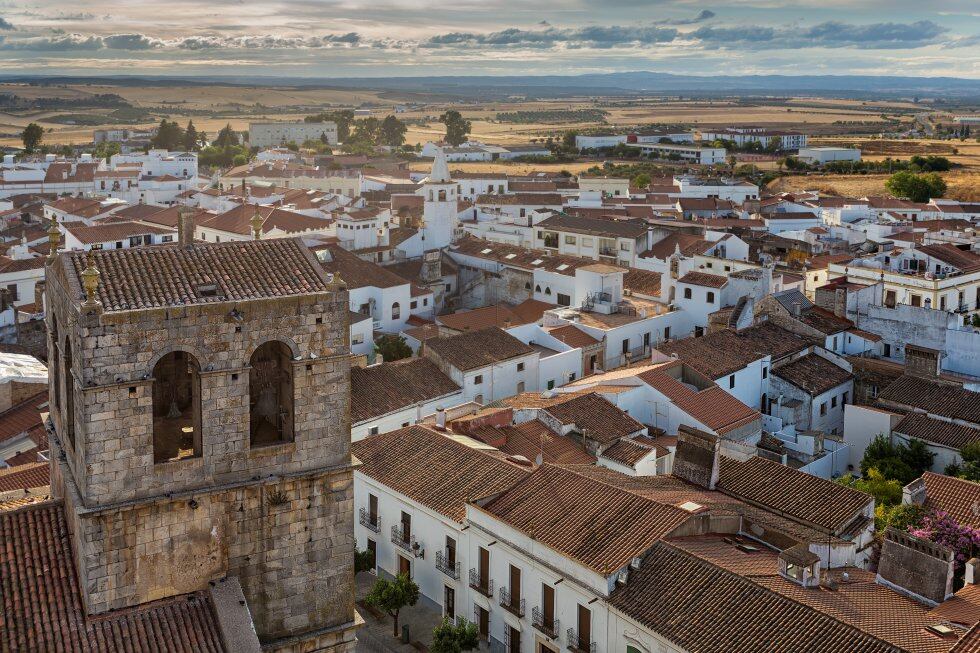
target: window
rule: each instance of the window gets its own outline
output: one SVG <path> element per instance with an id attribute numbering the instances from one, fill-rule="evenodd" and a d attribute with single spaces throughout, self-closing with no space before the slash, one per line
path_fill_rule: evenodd
<path id="1" fill-rule="evenodd" d="M 474 397 L 474 402 L 478 404 L 483 404 L 483 394 L 479 394 Z"/>
<path id="2" fill-rule="evenodd" d="M 576 243 L 576 236 L 572 235 L 568 235 L 566 234 L 564 238 L 564 241 L 566 245 L 575 245 Z"/>
<path id="3" fill-rule="evenodd" d="M 451 621 L 455 619 L 455 592 L 454 588 L 448 586 L 444 586 L 444 600 L 443 604 L 444 616 Z"/>
<path id="4" fill-rule="evenodd" d="M 369 435 L 377 435 L 379 432 L 379 427 L 377 426 L 373 426 L 369 428 Z"/>
<path id="5" fill-rule="evenodd" d="M 715 296 L 714 292 L 710 291 L 709 290 L 706 294 L 706 299 L 708 303 L 713 303 L 715 300 Z"/>
<path id="6" fill-rule="evenodd" d="M 7 294 L 9 301 L 14 302 L 19 301 L 19 297 L 18 288 L 17 284 L 8 284 L 7 289 Z"/>
<path id="7" fill-rule="evenodd" d="M 517 364 L 517 371 L 520 372 L 524 371 L 525 367 L 525 365 L 523 362 Z"/>
<path id="8" fill-rule="evenodd" d="M 593 238 L 589 237 L 584 237 L 583 235 L 582 242 L 582 246 L 590 248 L 593 247 Z"/>
<path id="9" fill-rule="evenodd" d="M 546 287 L 545 292 L 544 294 L 550 296 L 552 293 L 550 287 Z"/>
<path id="10" fill-rule="evenodd" d="M 669 341 L 670 337 L 670 328 L 669 326 L 664 328 L 664 339 Z"/>
<path id="11" fill-rule="evenodd" d="M 548 391 L 554 389 L 555 385 L 555 381 L 553 380 L 549 380 L 546 385 Z"/>
<path id="12" fill-rule="evenodd" d="M 540 285 L 536 285 L 535 287 L 535 291 L 536 293 L 540 293 L 541 292 L 541 288 Z"/>
<path id="13" fill-rule="evenodd" d="M 483 376 L 481 375 L 476 375 L 474 378 L 474 384 L 477 385 L 482 384 L 483 380 Z"/>
<path id="14" fill-rule="evenodd" d="M 628 252 L 631 251 L 630 243 L 625 241 L 620 243 L 620 250 Z"/>
<path id="15" fill-rule="evenodd" d="M 628 338 L 622 340 L 622 353 L 625 354 L 629 353 L 630 348 L 629 346 L 630 342 Z"/>
<path id="16" fill-rule="evenodd" d="M 393 320 L 400 320 L 400 303 L 396 302 L 392 304 L 391 314 Z"/>
<path id="17" fill-rule="evenodd" d="M 566 294 L 560 293 L 556 293 L 556 301 L 558 305 L 563 306 L 570 306 L 571 302 L 570 296 Z"/>
<path id="18" fill-rule="evenodd" d="M 417 309 L 418 303 L 417 305 L 417 300 L 413 300 L 410 304 L 410 309 L 415 310 L 413 309 Z"/>
<path id="19" fill-rule="evenodd" d="M 261 446 L 293 440 L 293 392 L 291 352 L 283 342 L 269 341 L 257 348 L 250 360 L 249 383 L 250 419 L 250 440 L 252 446 Z"/>
<path id="20" fill-rule="evenodd" d="M 411 541 L 412 527 L 411 515 L 403 511 L 402 510 L 400 519 L 401 531 L 401 540 L 406 543 Z"/>
<path id="21" fill-rule="evenodd" d="M 831 398 L 831 408 L 836 408 L 838 400 L 836 396 Z"/>
<path id="22" fill-rule="evenodd" d="M 842 395 L 842 399 L 841 401 L 842 405 L 847 404 L 848 400 L 848 396 L 849 394 L 846 390 Z"/>
<path id="23" fill-rule="evenodd" d="M 378 496 L 369 493 L 369 524 L 376 526 L 378 525 Z"/>
<path id="24" fill-rule="evenodd" d="M 729 380 L 729 386 L 730 390 L 735 388 L 736 379 L 735 375 L 730 375 Z"/>
<path id="25" fill-rule="evenodd" d="M 155 464 L 200 456 L 202 452 L 201 439 L 200 370 L 198 362 L 190 353 L 175 350 L 162 357 L 153 368 L 152 378 L 153 452 Z"/>
<path id="26" fill-rule="evenodd" d="M 767 378 L 768 374 L 768 368 L 764 367 L 762 369 L 762 378 L 765 379 Z"/>
<path id="27" fill-rule="evenodd" d="M 692 290 L 689 288 L 685 288 L 684 291 L 683 295 L 685 299 L 691 299 L 692 295 Z"/>
<path id="28" fill-rule="evenodd" d="M 355 345 L 364 344 L 364 334 L 354 334 L 351 339 L 351 344 Z"/>
<path id="29" fill-rule="evenodd" d="M 518 381 L 516 388 L 516 392 L 517 394 L 521 394 L 525 392 L 525 383 L 524 381 L 520 381 L 519 383 Z"/>
<path id="30" fill-rule="evenodd" d="M 823 416 L 827 415 L 828 407 L 827 409 L 827 404 L 828 403 L 824 402 L 820 404 L 820 415 Z"/>

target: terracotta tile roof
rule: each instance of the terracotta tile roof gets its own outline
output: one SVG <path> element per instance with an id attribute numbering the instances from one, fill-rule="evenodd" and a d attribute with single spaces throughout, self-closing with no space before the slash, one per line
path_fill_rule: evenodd
<path id="1" fill-rule="evenodd" d="M 552 336 L 573 348 L 579 348 L 591 346 L 601 342 L 584 331 L 571 324 L 566 325 L 549 329 L 548 333 Z"/>
<path id="2" fill-rule="evenodd" d="M 832 312 L 817 306 L 813 306 L 801 312 L 800 321 L 822 333 L 828 335 L 832 335 L 837 334 L 852 328 L 853 324 L 850 320 L 837 316 Z M 785 274 L 784 276 L 784 282 L 786 281 Z"/>
<path id="3" fill-rule="evenodd" d="M 457 369 L 464 371 L 471 370 L 534 353 L 534 349 L 497 327 L 490 327 L 458 334 L 453 336 L 431 339 L 426 342 L 426 349 L 438 354 L 440 358 Z"/>
<path id="4" fill-rule="evenodd" d="M 0 256 L 0 274 L 14 273 L 23 272 L 29 270 L 34 270 L 43 269 L 45 264 L 45 257 L 38 257 L 19 259 L 12 259 L 5 256 Z"/>
<path id="5" fill-rule="evenodd" d="M 637 294 L 656 297 L 660 295 L 661 291 L 661 273 L 634 268 L 630 268 L 623 277 L 623 288 Z"/>
<path id="6" fill-rule="evenodd" d="M 456 255 L 467 256 L 494 261 L 505 266 L 529 271 L 544 270 L 574 277 L 576 269 L 596 263 L 593 259 L 560 255 L 546 255 L 542 252 L 514 245 L 489 241 L 466 235 L 448 248 L 448 253 L 452 258 Z"/>
<path id="7" fill-rule="evenodd" d="M 10 468 L 15 468 L 23 465 L 46 461 L 39 455 L 41 451 L 38 447 L 33 447 L 25 451 L 20 452 L 9 458 L 4 461 Z"/>
<path id="8" fill-rule="evenodd" d="M 980 585 L 966 584 L 951 597 L 931 610 L 929 615 L 939 622 L 951 622 L 968 627 L 980 622 Z"/>
<path id="9" fill-rule="evenodd" d="M 657 451 L 655 447 L 643 443 L 635 440 L 625 439 L 621 439 L 602 451 L 600 457 L 612 460 L 627 466 L 632 467 L 645 458 L 650 455 L 657 455 Z"/>
<path id="10" fill-rule="evenodd" d="M 932 509 L 941 510 L 948 513 L 961 524 L 968 524 L 976 528 L 980 527 L 980 483 L 954 477 L 929 472 L 925 472 L 922 476 L 926 490 L 926 497 L 925 506 Z"/>
<path id="11" fill-rule="evenodd" d="M 811 353 L 779 367 L 773 369 L 773 374 L 810 394 L 812 397 L 832 389 L 853 379 L 853 374 L 821 356 Z"/>
<path id="12" fill-rule="evenodd" d="M 262 232 L 267 233 L 275 229 L 288 233 L 299 233 L 309 231 L 326 229 L 330 224 L 329 220 L 309 216 L 277 207 L 251 204 L 242 204 L 202 222 L 197 226 L 242 235 L 248 235 L 252 233 L 251 220 L 256 213 L 262 216 L 263 220 Z"/>
<path id="13" fill-rule="evenodd" d="M 106 312 L 299 295 L 328 291 L 328 280 L 317 260 L 298 239 L 285 239 L 197 244 L 192 247 L 165 246 L 92 251 L 95 266 L 102 273 L 96 295 Z M 86 265 L 86 255 L 82 253 L 66 253 L 59 256 L 58 263 L 68 280 L 69 291 L 80 302 L 85 300 L 80 276 Z M 205 285 L 217 285 L 217 296 L 201 296 L 199 288 Z"/>
<path id="14" fill-rule="evenodd" d="M 682 256 L 691 256 L 702 253 L 715 244 L 697 235 L 681 232 L 673 232 L 653 245 L 650 249 L 640 255 L 643 258 L 654 258 L 665 260 L 679 248 Z"/>
<path id="15" fill-rule="evenodd" d="M 693 271 L 686 274 L 677 280 L 677 283 L 683 283 L 693 285 L 716 288 L 720 288 L 727 284 L 728 277 L 701 272 Z"/>
<path id="16" fill-rule="evenodd" d="M 486 194 L 480 195 L 475 199 L 475 204 L 480 205 L 515 205 L 538 206 L 553 206 L 560 207 L 563 203 L 563 198 L 561 194 L 557 193 L 530 193 L 523 192 L 502 195 L 498 194 Z"/>
<path id="17" fill-rule="evenodd" d="M 370 261 L 366 261 L 336 244 L 328 244 L 325 249 L 329 252 L 322 265 L 325 270 L 332 273 L 338 273 L 348 287 L 354 289 L 367 287 L 386 288 L 409 285 L 409 282 L 386 268 Z"/>
<path id="18" fill-rule="evenodd" d="M 459 386 L 443 373 L 434 362 L 427 358 L 411 358 L 365 368 L 351 367 L 351 387 L 350 418 L 352 423 L 357 423 L 459 391 Z"/>
<path id="19" fill-rule="evenodd" d="M 581 216 L 565 215 L 554 215 L 538 223 L 536 228 L 617 238 L 638 239 L 647 233 L 648 227 L 644 221 L 635 219 L 621 219 L 593 218 Z"/>
<path id="20" fill-rule="evenodd" d="M 557 305 L 534 299 L 527 299 L 522 302 L 511 307 L 511 309 L 520 321 L 519 323 L 529 324 L 533 322 L 538 322 L 543 316 L 544 312 L 556 308 Z"/>
<path id="21" fill-rule="evenodd" d="M 123 218 L 127 220 L 142 220 L 154 214 L 168 209 L 168 207 L 140 203 L 127 206 L 112 213 L 112 217 L 116 217 Z"/>
<path id="22" fill-rule="evenodd" d="M 918 377 L 905 375 L 900 377 L 881 392 L 877 399 L 884 407 L 893 404 L 905 409 L 909 407 L 944 417 L 980 424 L 980 393 L 967 390 L 959 386 Z"/>
<path id="23" fill-rule="evenodd" d="M 574 397 L 592 393 L 592 389 L 586 389 L 573 392 L 556 392 L 552 393 L 528 392 L 518 394 L 504 399 L 500 401 L 500 405 L 511 407 L 517 409 L 526 409 L 545 408 L 565 402 Z"/>
<path id="24" fill-rule="evenodd" d="M 741 461 L 725 456 L 721 456 L 717 486 L 720 491 L 748 502 L 789 516 L 794 519 L 839 533 L 854 521 L 855 517 L 874 500 L 870 495 L 757 456 Z"/>
<path id="25" fill-rule="evenodd" d="M 437 322 L 448 328 L 458 332 L 473 331 L 490 327 L 496 327 L 505 328 L 509 326 L 516 326 L 536 321 L 537 317 L 526 322 L 512 310 L 511 305 L 503 304 L 461 311 L 436 317 Z"/>
<path id="26" fill-rule="evenodd" d="M 969 630 L 949 651 L 949 653 L 980 653 L 980 622 Z"/>
<path id="27" fill-rule="evenodd" d="M 483 510 L 512 527 L 531 535 L 537 542 L 601 574 L 608 575 L 624 567 L 631 559 L 647 550 L 659 539 L 689 518 L 691 514 L 679 508 L 654 502 L 627 491 L 598 482 L 569 468 L 558 467 L 546 464 L 482 506 Z"/>
<path id="28" fill-rule="evenodd" d="M 680 359 L 703 374 L 715 380 L 735 372 L 767 355 L 771 356 L 774 361 L 807 348 L 811 343 L 801 337 L 769 322 L 764 323 L 737 331 L 729 329 L 708 334 L 699 338 L 686 338 L 657 345 L 657 350 L 665 354 L 677 354 Z"/>
<path id="29" fill-rule="evenodd" d="M 43 487 L 50 484 L 49 475 L 50 462 L 35 462 L 8 468 L 0 469 L 0 492 L 4 492 Z"/>
<path id="30" fill-rule="evenodd" d="M 81 223 L 65 225 L 65 229 L 83 244 L 93 244 L 124 240 L 132 237 L 146 235 L 158 235 L 175 234 L 174 230 L 133 222 L 113 222 L 87 226 Z"/>
<path id="31" fill-rule="evenodd" d="M 581 442 L 572 437 L 562 435 L 552 431 L 540 421 L 533 420 L 521 424 L 501 427 L 480 427 L 473 430 L 472 436 L 483 441 L 496 445 L 499 450 L 509 456 L 521 456 L 534 464 L 540 455 L 543 463 L 562 464 L 594 464 L 595 458 L 585 448 Z M 497 444 L 501 438 L 505 439 L 504 443 Z"/>
<path id="32" fill-rule="evenodd" d="M 876 334 L 870 332 L 855 328 L 851 328 L 847 330 L 848 333 L 866 340 L 873 342 L 880 342 L 883 338 Z"/>
<path id="33" fill-rule="evenodd" d="M 916 250 L 949 265 L 959 269 L 964 272 L 973 271 L 980 269 L 980 255 L 972 251 L 964 250 L 950 243 L 939 243 L 930 245 L 918 246 Z"/>
<path id="34" fill-rule="evenodd" d="M 935 418 L 916 412 L 910 412 L 893 429 L 893 431 L 907 436 L 958 450 L 968 444 L 980 441 L 980 429 Z"/>
<path id="35" fill-rule="evenodd" d="M 874 575 L 859 569 L 847 569 L 852 579 L 839 582 L 835 593 L 801 586 L 778 575 L 777 553 L 764 549 L 745 555 L 718 537 L 699 538 L 700 550 L 685 540 L 659 541 L 643 559 L 639 569 L 631 572 L 627 584 L 610 595 L 611 606 L 685 650 L 736 653 L 823 653 L 833 651 L 853 653 L 900 653 L 904 651 L 935 653 L 946 651 L 953 642 L 930 634 L 924 627 L 933 623 L 926 607 L 874 581 Z M 710 553 L 709 546 L 726 551 Z"/>
<path id="36" fill-rule="evenodd" d="M 667 372 L 682 363 L 676 362 L 672 364 L 663 365 L 638 374 L 640 379 L 664 395 L 679 409 L 720 436 L 762 419 L 760 413 L 744 404 L 709 380 L 710 385 L 702 389 L 693 389 Z"/>
<path id="37" fill-rule="evenodd" d="M 52 202 L 47 202 L 46 206 L 67 214 L 86 218 L 93 217 L 102 213 L 107 210 L 102 204 L 100 199 L 65 197 Z"/>
<path id="38" fill-rule="evenodd" d="M 0 414 L 0 443 L 10 440 L 42 424 L 41 412 L 47 412 L 48 391 L 44 390 Z"/>
<path id="39" fill-rule="evenodd" d="M 363 463 L 356 471 L 458 522 L 462 522 L 465 516 L 465 502 L 474 497 L 490 495 L 510 487 L 528 474 L 528 470 L 489 453 L 486 445 L 480 444 L 483 449 L 473 447 L 422 426 L 412 426 L 395 431 L 366 438 L 351 444 L 352 454 Z M 442 546 L 433 541 L 430 546 Z M 393 524 L 396 517 L 390 515 Z"/>
<path id="40" fill-rule="evenodd" d="M 212 601 L 206 592 L 196 592 L 96 616 L 87 616 L 83 605 L 62 503 L 46 502 L 0 513 L 0 540 L 5 544 L 0 553 L 0 651 L 85 651 L 113 653 L 164 651 L 175 653 L 219 653 L 225 651 Z"/>
<path id="41" fill-rule="evenodd" d="M 570 397 L 566 400 L 552 405 L 545 408 L 546 412 L 563 425 L 574 424 L 584 436 L 601 444 L 609 443 L 644 430 L 644 426 L 612 403 L 594 392 Z"/>

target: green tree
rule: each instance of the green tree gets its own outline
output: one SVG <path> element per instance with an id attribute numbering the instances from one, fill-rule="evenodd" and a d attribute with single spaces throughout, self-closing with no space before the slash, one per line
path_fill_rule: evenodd
<path id="1" fill-rule="evenodd" d="M 639 173 L 631 179 L 630 186 L 638 188 L 643 189 L 647 187 L 651 182 L 651 178 L 649 174 L 645 173 Z"/>
<path id="2" fill-rule="evenodd" d="M 24 145 L 24 148 L 27 153 L 33 153 L 39 146 L 43 140 L 44 130 L 39 124 L 32 122 L 21 132 L 21 138 Z"/>
<path id="3" fill-rule="evenodd" d="M 338 141 L 345 142 L 350 136 L 350 129 L 355 115 L 353 110 L 348 109 L 330 112 L 325 112 L 305 117 L 305 122 L 317 123 L 328 122 L 334 122 L 337 126 Z"/>
<path id="4" fill-rule="evenodd" d="M 174 151 L 182 148 L 184 137 L 183 129 L 174 121 L 169 121 L 162 119 L 156 133 L 151 140 L 151 147 L 158 149 L 164 149 Z"/>
<path id="5" fill-rule="evenodd" d="M 911 439 L 908 445 L 902 444 L 893 444 L 885 434 L 879 434 L 872 441 L 866 449 L 861 462 L 862 476 L 868 477 L 871 469 L 877 470 L 884 478 L 897 481 L 902 486 L 921 476 L 923 472 L 931 468 L 935 456 L 922 441 Z"/>
<path id="6" fill-rule="evenodd" d="M 239 139 L 238 134 L 231 128 L 230 123 L 219 131 L 214 142 L 215 146 L 222 149 L 232 146 L 239 146 Z"/>
<path id="7" fill-rule="evenodd" d="M 433 631 L 433 641 L 429 648 L 430 653 L 461 653 L 479 648 L 479 634 L 476 624 L 468 621 L 461 617 L 455 622 L 446 617 Z"/>
<path id="8" fill-rule="evenodd" d="M 980 442 L 974 442 L 966 445 L 960 451 L 960 455 L 962 459 L 962 463 L 954 463 L 948 466 L 945 470 L 946 474 L 968 480 L 980 482 Z"/>
<path id="9" fill-rule="evenodd" d="M 363 551 L 355 551 L 355 573 L 359 573 L 363 571 L 370 571 L 374 569 L 376 561 L 375 560 L 375 553 L 370 550 L 365 550 Z"/>
<path id="10" fill-rule="evenodd" d="M 95 146 L 93 153 L 93 157 L 97 159 L 110 159 L 112 156 L 121 152 L 121 148 L 120 144 L 116 142 L 102 141 Z"/>
<path id="11" fill-rule="evenodd" d="M 397 639 L 399 632 L 399 616 L 401 609 L 407 606 L 414 606 L 419 598 L 419 586 L 406 574 L 399 574 L 395 579 L 391 580 L 383 578 L 378 579 L 364 600 L 366 604 L 378 608 L 393 618 L 393 634 Z"/>
<path id="12" fill-rule="evenodd" d="M 916 478 L 920 477 L 923 473 L 931 469 L 936 454 L 930 451 L 924 441 L 917 439 L 910 439 L 909 443 L 900 452 L 900 456 L 905 463 L 908 464 Z"/>
<path id="13" fill-rule="evenodd" d="M 375 352 L 383 356 L 384 361 L 394 361 L 411 357 L 412 353 L 411 347 L 407 343 L 404 337 L 396 334 L 387 334 L 380 337 L 375 344 Z"/>
<path id="14" fill-rule="evenodd" d="M 187 126 L 184 130 L 183 149 L 187 151 L 196 151 L 200 149 L 200 137 L 192 121 L 189 119 Z"/>
<path id="15" fill-rule="evenodd" d="M 380 129 L 380 144 L 393 147 L 401 146 L 405 141 L 405 135 L 407 131 L 407 127 L 403 122 L 393 115 L 389 115 L 381 122 Z"/>
<path id="16" fill-rule="evenodd" d="M 378 143 L 380 133 L 381 121 L 374 117 L 370 117 L 354 122 L 354 133 L 352 139 L 373 145 Z"/>
<path id="17" fill-rule="evenodd" d="M 577 153 L 576 138 L 579 135 L 577 131 L 568 131 L 563 134 L 561 147 L 565 152 L 572 153 Z"/>
<path id="18" fill-rule="evenodd" d="M 459 112 L 455 110 L 448 110 L 440 116 L 439 121 L 446 126 L 446 134 L 445 138 L 446 142 L 453 146 L 458 146 L 465 142 L 471 130 L 471 122 L 463 118 Z"/>
<path id="19" fill-rule="evenodd" d="M 927 202 L 932 198 L 938 198 L 943 196 L 948 188 L 945 182 L 936 172 L 920 174 L 905 170 L 893 174 L 886 182 L 886 188 L 894 195 L 898 197 L 904 197 L 914 202 Z"/>

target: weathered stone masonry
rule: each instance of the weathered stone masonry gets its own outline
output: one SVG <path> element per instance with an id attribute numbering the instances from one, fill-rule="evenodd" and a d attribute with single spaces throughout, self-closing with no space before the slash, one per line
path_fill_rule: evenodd
<path id="1" fill-rule="evenodd" d="M 115 311 L 85 310 L 62 257 L 49 267 L 47 293 L 50 356 L 72 354 L 51 381 L 52 398 L 57 386 L 60 402 L 52 406 L 52 491 L 65 500 L 85 603 L 92 614 L 205 588 L 209 582 L 229 575 L 239 578 L 261 640 L 272 650 L 351 650 L 356 617 L 353 602 L 353 500 L 349 432 L 349 358 L 346 290 L 142 310 Z M 162 356 L 177 349 L 192 354 L 200 366 L 201 456 L 153 464 L 153 367 Z M 249 358 L 258 346 L 270 339 L 286 343 L 292 355 L 294 438 L 288 442 L 262 447 L 250 446 L 249 405 Z"/>

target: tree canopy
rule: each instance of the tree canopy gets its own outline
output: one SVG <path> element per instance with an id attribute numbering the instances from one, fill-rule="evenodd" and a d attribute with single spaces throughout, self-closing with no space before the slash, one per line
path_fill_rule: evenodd
<path id="1" fill-rule="evenodd" d="M 396 334 L 387 334 L 380 337 L 375 344 L 375 352 L 383 356 L 384 360 L 389 362 L 411 357 L 413 353 L 405 338 Z"/>
<path id="2" fill-rule="evenodd" d="M 941 198 L 947 190 L 947 184 L 937 173 L 933 172 L 919 174 L 909 171 L 901 171 L 892 175 L 886 182 L 886 187 L 894 196 L 907 198 L 912 201 L 921 203 L 927 202 L 932 198 Z"/>
<path id="3" fill-rule="evenodd" d="M 174 121 L 170 121 L 162 119 L 156 133 L 151 140 L 151 147 L 158 149 L 164 149 L 174 151 L 179 150 L 183 148 L 185 135 L 183 129 Z"/>
<path id="4" fill-rule="evenodd" d="M 433 630 L 433 641 L 429 648 L 430 653 L 461 653 L 479 648 L 479 632 L 475 624 L 462 618 L 454 622 L 447 617 Z"/>
<path id="5" fill-rule="evenodd" d="M 38 123 L 32 122 L 25 127 L 21 134 L 21 138 L 27 153 L 32 153 L 36 150 L 43 140 L 44 130 Z"/>
<path id="6" fill-rule="evenodd" d="M 401 146 L 405 141 L 405 135 L 407 131 L 407 127 L 403 122 L 393 115 L 388 115 L 381 123 L 379 136 L 380 144 L 393 147 Z"/>
<path id="7" fill-rule="evenodd" d="M 446 126 L 446 134 L 445 138 L 446 142 L 453 146 L 458 146 L 465 142 L 471 130 L 471 122 L 463 118 L 459 111 L 453 110 L 448 110 L 440 116 L 439 121 Z"/>
<path id="8" fill-rule="evenodd" d="M 377 579 L 369 594 L 364 598 L 365 603 L 381 610 L 393 618 L 394 624 L 394 636 L 398 637 L 398 627 L 400 610 L 407 606 L 413 606 L 418 602 L 420 591 L 418 585 L 406 574 L 400 574 L 392 580 L 384 578 Z"/>

